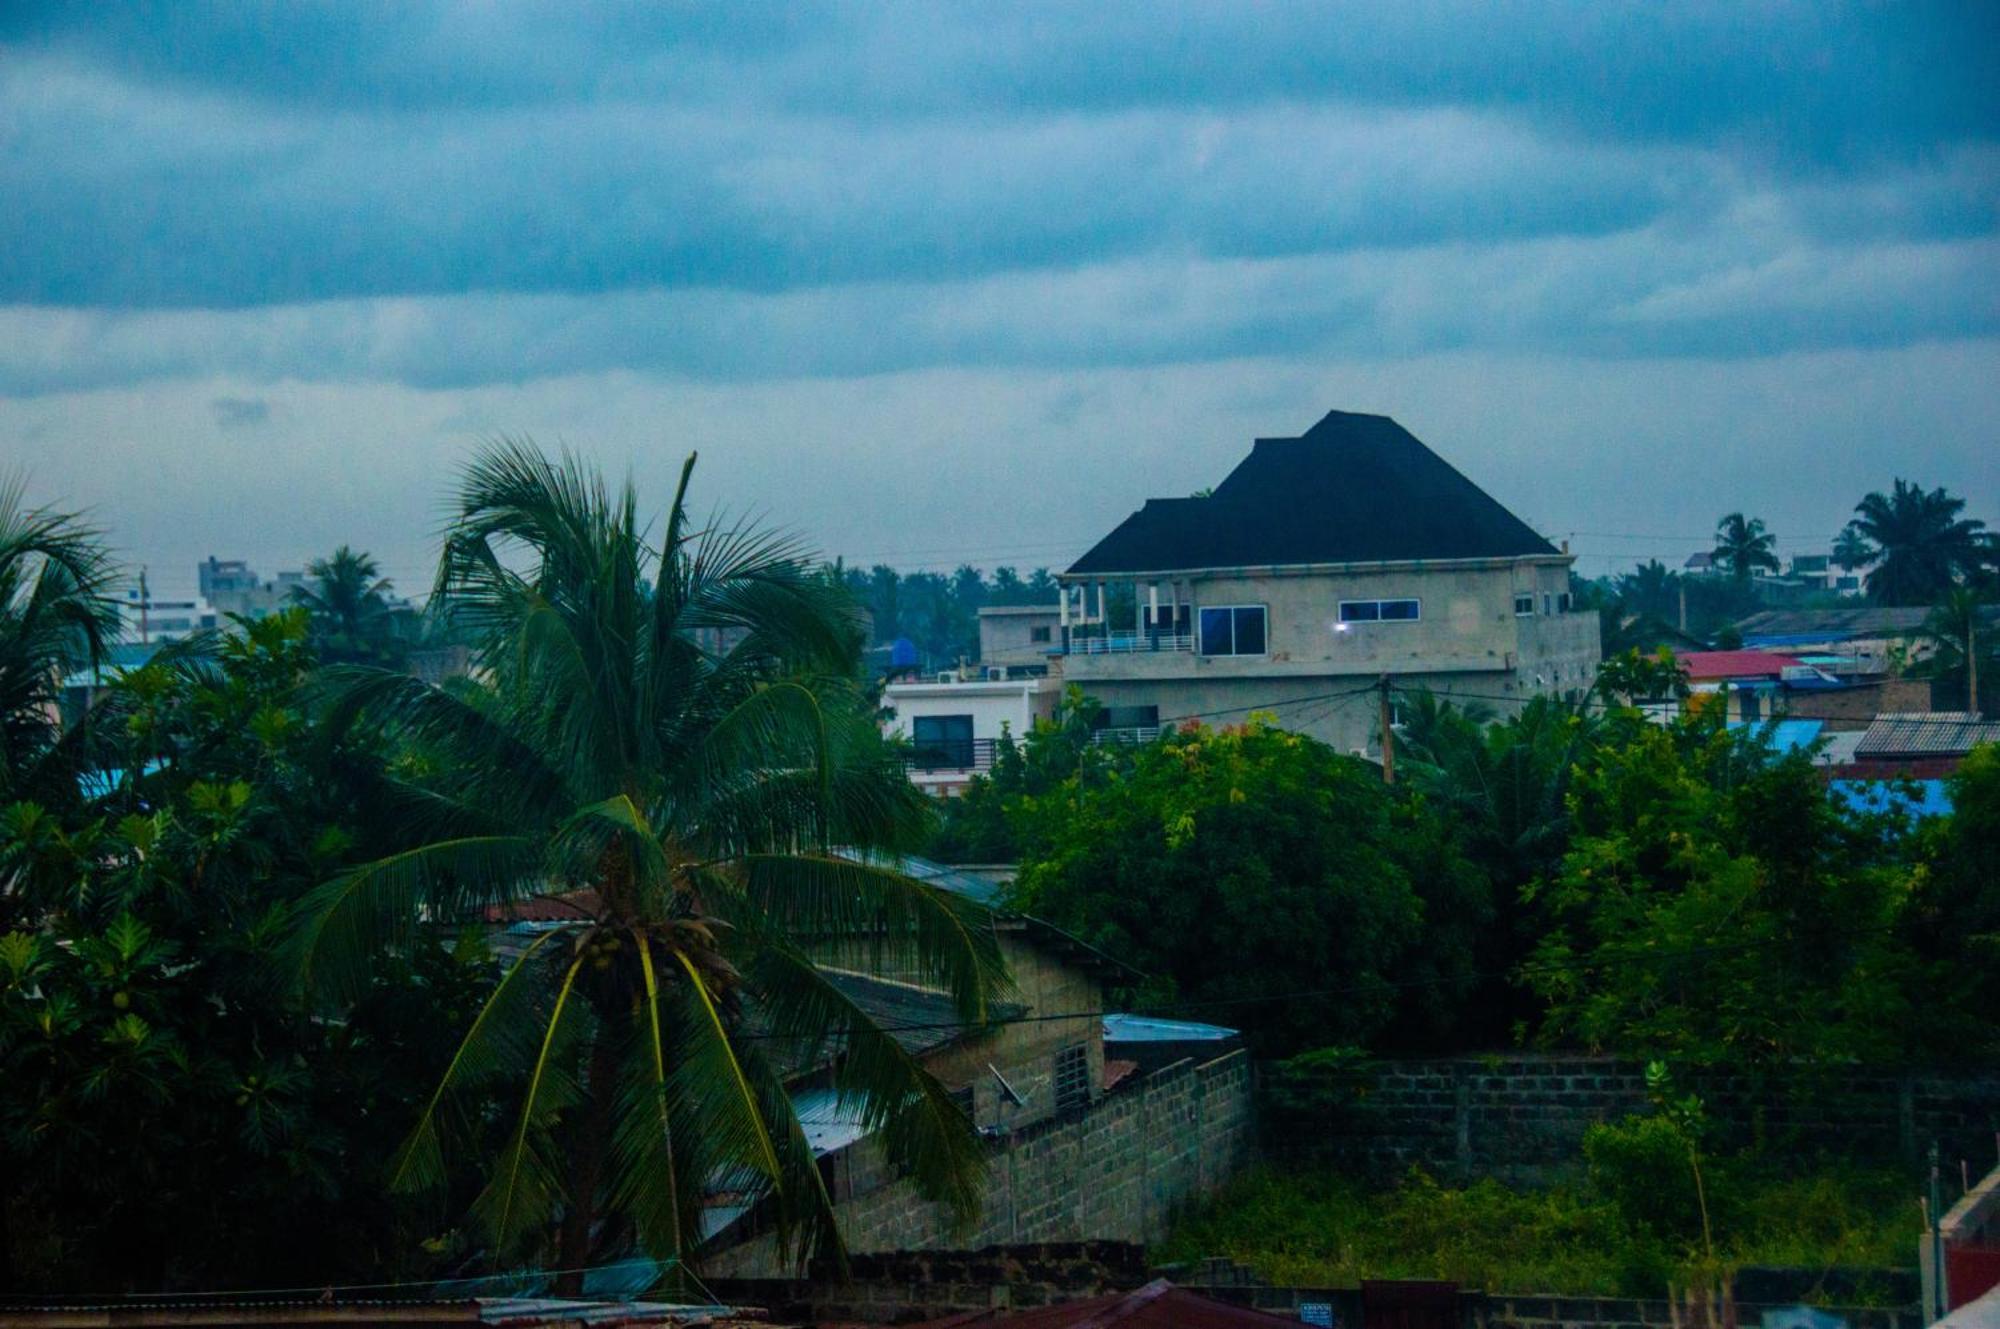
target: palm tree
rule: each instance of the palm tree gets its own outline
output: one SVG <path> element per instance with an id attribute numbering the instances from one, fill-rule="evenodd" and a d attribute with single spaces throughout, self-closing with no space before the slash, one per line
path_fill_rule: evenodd
<path id="1" fill-rule="evenodd" d="M 1852 572 L 1870 565 L 1878 557 L 1878 552 L 1851 521 L 1841 532 L 1834 544 L 1832 558 L 1834 565 L 1843 571 Z"/>
<path id="2" fill-rule="evenodd" d="M 51 798 L 75 793 L 74 781 L 57 778 L 76 743 L 65 740 L 60 708 L 64 675 L 96 665 L 119 630 L 119 610 L 109 592 L 116 570 L 96 531 L 72 515 L 26 505 L 24 485 L 18 480 L 0 485 L 0 804 L 28 797 Z"/>
<path id="3" fill-rule="evenodd" d="M 369 555 L 342 544 L 330 557 L 311 561 L 306 569 L 310 582 L 292 589 L 293 601 L 307 610 L 321 658 L 329 662 L 378 661 L 390 632 L 392 582 L 380 576 L 377 562 Z"/>
<path id="4" fill-rule="evenodd" d="M 1634 571 L 1617 578 L 1617 596 L 1625 610 L 1632 615 L 1664 622 L 1674 622 L 1678 613 L 1678 594 L 1680 577 L 1657 559 L 1652 559 L 1635 567 Z"/>
<path id="5" fill-rule="evenodd" d="M 1935 652 L 1912 673 L 1939 681 L 1965 697 L 1964 710 L 1981 711 L 1980 696 L 1989 696 L 2000 662 L 2000 635 L 1986 611 L 1987 598 L 1972 586 L 1958 586 L 1950 590 L 1932 609 L 1922 628 L 1923 636 L 1933 643 Z"/>
<path id="6" fill-rule="evenodd" d="M 1982 521 L 1958 517 L 1966 502 L 1939 488 L 1928 492 L 1897 477 L 1889 494 L 1870 493 L 1857 506 L 1852 528 L 1879 547 L 1879 562 L 1867 581 L 1870 600 L 1893 605 L 1933 604 L 1961 578 L 1973 576 L 1994 552 Z"/>
<path id="7" fill-rule="evenodd" d="M 526 442 L 488 447 L 466 470 L 433 598 L 474 641 L 480 684 L 450 692 L 377 667 L 334 670 L 334 723 L 364 712 L 401 730 L 433 776 L 402 788 L 409 848 L 330 879 L 311 900 L 296 941 L 303 974 L 336 993 L 356 991 L 369 953 L 426 922 L 501 916 L 535 898 L 561 894 L 575 916 L 535 933 L 499 981 L 391 1168 L 397 1187 L 428 1190 L 445 1182 L 466 1114 L 511 1099 L 473 1216 L 499 1259 L 553 1252 L 563 1271 L 632 1244 L 658 1258 L 684 1260 L 696 1253 L 704 1189 L 721 1182 L 768 1205 L 787 1250 L 839 1251 L 828 1198 L 784 1087 L 783 1073 L 831 1062 L 832 1086 L 926 1195 L 975 1212 L 983 1165 L 968 1119 L 930 1075 L 814 961 L 836 947 L 847 968 L 883 965 L 949 993 L 965 1023 L 979 1024 L 1005 979 L 990 919 L 973 905 L 873 862 L 849 861 L 833 848 L 896 844 L 922 829 L 926 809 L 854 695 L 851 599 L 787 540 L 728 523 L 695 530 L 685 508 L 691 456 L 655 547 L 649 544 L 630 484 L 615 493 L 573 457 L 551 462 Z"/>
<path id="8" fill-rule="evenodd" d="M 1780 565 L 1774 550 L 1775 537 L 1767 532 L 1761 519 L 1747 518 L 1740 512 L 1725 515 L 1716 526 L 1716 544 L 1710 555 L 1718 566 L 1727 568 L 1738 582 L 1747 583 L 1759 568 L 1775 573 Z"/>

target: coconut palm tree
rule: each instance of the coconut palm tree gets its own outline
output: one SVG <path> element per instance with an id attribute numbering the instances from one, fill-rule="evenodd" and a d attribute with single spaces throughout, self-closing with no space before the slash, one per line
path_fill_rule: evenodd
<path id="1" fill-rule="evenodd" d="M 1953 693 L 1964 698 L 1963 710 L 1981 711 L 1981 697 L 1991 698 L 1993 684 L 2000 679 L 2000 628 L 1987 611 L 1988 598 L 1973 586 L 1957 586 L 1947 592 L 1931 611 L 1922 628 L 1923 635 L 1932 643 L 1935 651 L 1912 672 L 1938 681 Z"/>
<path id="2" fill-rule="evenodd" d="M 653 544 L 629 484 L 615 493 L 575 458 L 547 459 L 526 442 L 500 442 L 466 469 L 433 600 L 475 644 L 478 684 L 447 691 L 375 666 L 332 670 L 333 724 L 362 712 L 406 735 L 416 776 L 397 792 L 408 811 L 407 849 L 332 878 L 309 900 L 295 945 L 304 977 L 335 994 L 356 991 L 370 953 L 424 924 L 506 916 L 539 897 L 562 897 L 559 920 L 534 932 L 505 971 L 391 1168 L 396 1186 L 433 1190 L 475 1160 L 456 1156 L 466 1119 L 499 1102 L 506 1110 L 472 1215 L 497 1260 L 552 1254 L 563 1271 L 633 1246 L 667 1260 L 696 1254 L 704 1191 L 718 1185 L 767 1205 L 787 1248 L 805 1255 L 839 1249 L 827 1194 L 784 1087 L 785 1073 L 831 1062 L 831 1084 L 927 1196 L 976 1209 L 982 1158 L 966 1115 L 818 961 L 836 946 L 846 967 L 884 966 L 950 994 L 963 1021 L 978 1024 L 1005 980 L 989 917 L 961 899 L 834 848 L 891 844 L 921 829 L 926 810 L 852 694 L 852 602 L 789 541 L 726 522 L 695 528 L 685 508 L 692 456 Z"/>
<path id="3" fill-rule="evenodd" d="M 1776 573 L 1781 565 L 1774 551 L 1775 537 L 1767 532 L 1761 519 L 1747 518 L 1740 511 L 1722 517 L 1716 527 L 1716 544 L 1710 555 L 1719 567 L 1727 568 L 1738 583 L 1747 583 L 1759 568 Z"/>
<path id="4" fill-rule="evenodd" d="M 95 666 L 118 631 L 119 611 L 109 592 L 116 569 L 94 530 L 73 515 L 27 505 L 22 482 L 0 483 L 0 805 L 28 797 L 65 799 L 75 793 L 74 781 L 57 778 L 77 744 L 64 740 L 60 703 L 64 674 Z"/>
<path id="5" fill-rule="evenodd" d="M 1832 563 L 1843 571 L 1852 572 L 1870 565 L 1878 557 L 1878 552 L 1851 521 L 1836 539 L 1832 553 Z"/>
<path id="6" fill-rule="evenodd" d="M 322 659 L 330 663 L 382 660 L 392 631 L 391 581 L 380 576 L 379 566 L 371 555 L 342 544 L 330 557 L 312 560 L 307 566 L 308 583 L 293 588 L 292 599 L 308 611 L 314 643 Z"/>
<path id="7" fill-rule="evenodd" d="M 1982 521 L 1958 516 L 1966 502 L 1941 488 L 1929 491 L 1897 478 L 1890 493 L 1871 492 L 1855 508 L 1857 515 L 1850 526 L 1879 548 L 1879 562 L 1868 579 L 1868 596 L 1881 604 L 1916 605 L 1936 603 L 1960 578 L 1974 576 L 1995 550 Z"/>

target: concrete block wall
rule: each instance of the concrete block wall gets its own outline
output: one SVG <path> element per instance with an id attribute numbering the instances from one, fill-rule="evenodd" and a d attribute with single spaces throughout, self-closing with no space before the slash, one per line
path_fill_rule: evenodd
<path id="1" fill-rule="evenodd" d="M 1251 1063 L 1241 1050 L 1202 1065 L 1184 1061 L 1124 1086 L 1080 1113 L 1035 1124 L 992 1142 L 983 1210 L 971 1229 L 957 1228 L 947 1207 L 922 1200 L 909 1183 L 893 1179 L 868 1141 L 850 1147 L 861 1155 L 847 1160 L 852 1196 L 835 1207 L 848 1250 L 856 1254 L 980 1248 L 1033 1242 L 1152 1241 L 1162 1237 L 1176 1207 L 1221 1185 L 1249 1161 L 1255 1136 Z M 709 1257 L 704 1271 L 725 1277 L 779 1277 L 788 1273 L 768 1233 Z"/>
<path id="2" fill-rule="evenodd" d="M 1650 1110 L 1642 1065 L 1610 1058 L 1511 1054 L 1502 1057 L 1383 1062 L 1320 1076 L 1319 1110 L 1273 1109 L 1266 1124 L 1266 1145 L 1273 1154 L 1312 1153 L 1383 1177 L 1417 1165 L 1443 1177 L 1490 1176 L 1513 1182 L 1537 1182 L 1578 1165 L 1582 1136 L 1595 1123 Z M 1778 1147 L 1914 1158 L 1935 1138 L 1948 1158 L 1986 1159 L 2000 1121 L 2000 1074 L 1914 1074 L 1804 1075 L 1773 1082 L 1735 1074 L 1694 1077 L 1685 1084 L 1703 1097 L 1709 1117 L 1728 1143 L 1764 1141 Z M 1296 1105 L 1301 1094 L 1281 1095 Z"/>

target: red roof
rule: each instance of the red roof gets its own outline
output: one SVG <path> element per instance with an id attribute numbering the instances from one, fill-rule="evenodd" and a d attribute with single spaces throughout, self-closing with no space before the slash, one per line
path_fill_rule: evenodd
<path id="1" fill-rule="evenodd" d="M 924 1323 L 917 1329 L 946 1329 L 958 1326 L 995 1323 L 1019 1329 L 1096 1329 L 1100 1326 L 1120 1325 L 1135 1329 L 1271 1329 L 1275 1325 L 1297 1325 L 1297 1320 L 1229 1305 L 1158 1280 L 1134 1291 L 1114 1294 L 1012 1313 L 998 1308 L 964 1313 Z"/>
<path id="2" fill-rule="evenodd" d="M 509 903 L 489 906 L 483 911 L 487 922 L 565 922 L 594 919 L 599 911 L 600 905 L 596 892 L 586 888 L 558 895 L 541 895 Z"/>
<path id="3" fill-rule="evenodd" d="M 1801 667 L 1803 662 L 1795 658 L 1757 650 L 1691 652 L 1678 655 L 1676 660 L 1685 670 L 1690 681 L 1711 681 L 1742 678 L 1780 678 L 1785 668 Z"/>

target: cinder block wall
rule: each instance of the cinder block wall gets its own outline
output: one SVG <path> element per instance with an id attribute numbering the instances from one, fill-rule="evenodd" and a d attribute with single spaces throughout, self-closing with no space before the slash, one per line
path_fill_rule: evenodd
<path id="1" fill-rule="evenodd" d="M 1319 1111 L 1271 1109 L 1266 1118 L 1265 1146 L 1275 1156 L 1308 1152 L 1378 1176 L 1394 1175 L 1415 1164 L 1440 1177 L 1486 1177 L 1522 1183 L 1540 1182 L 1578 1165 L 1583 1134 L 1595 1123 L 1650 1110 L 1642 1065 L 1610 1058 L 1511 1054 L 1500 1057 L 1385 1062 L 1324 1075 Z M 1725 1146 L 1761 1140 L 1771 1147 L 1914 1159 L 1937 1140 L 1954 1174 L 1958 1157 L 1969 1158 L 1976 1171 L 1989 1160 L 2000 1121 L 2000 1074 L 1839 1074 L 1757 1080 L 1743 1075 L 1693 1076 L 1684 1086 L 1701 1095 Z"/>
<path id="2" fill-rule="evenodd" d="M 1249 1161 L 1255 1136 L 1251 1063 L 1242 1050 L 1205 1064 L 1179 1062 L 1107 1096 L 1077 1115 L 1042 1122 L 993 1142 L 982 1214 L 971 1228 L 955 1228 L 948 1208 L 923 1201 L 909 1183 L 892 1179 L 867 1141 L 853 1147 L 864 1152 L 849 1162 L 855 1195 L 835 1210 L 850 1251 L 857 1254 L 945 1249 L 968 1250 L 1032 1242 L 1153 1241 L 1162 1237 L 1177 1205 L 1219 1187 Z M 708 1258 L 703 1270 L 724 1277 L 780 1277 L 788 1274 L 768 1233 Z"/>

